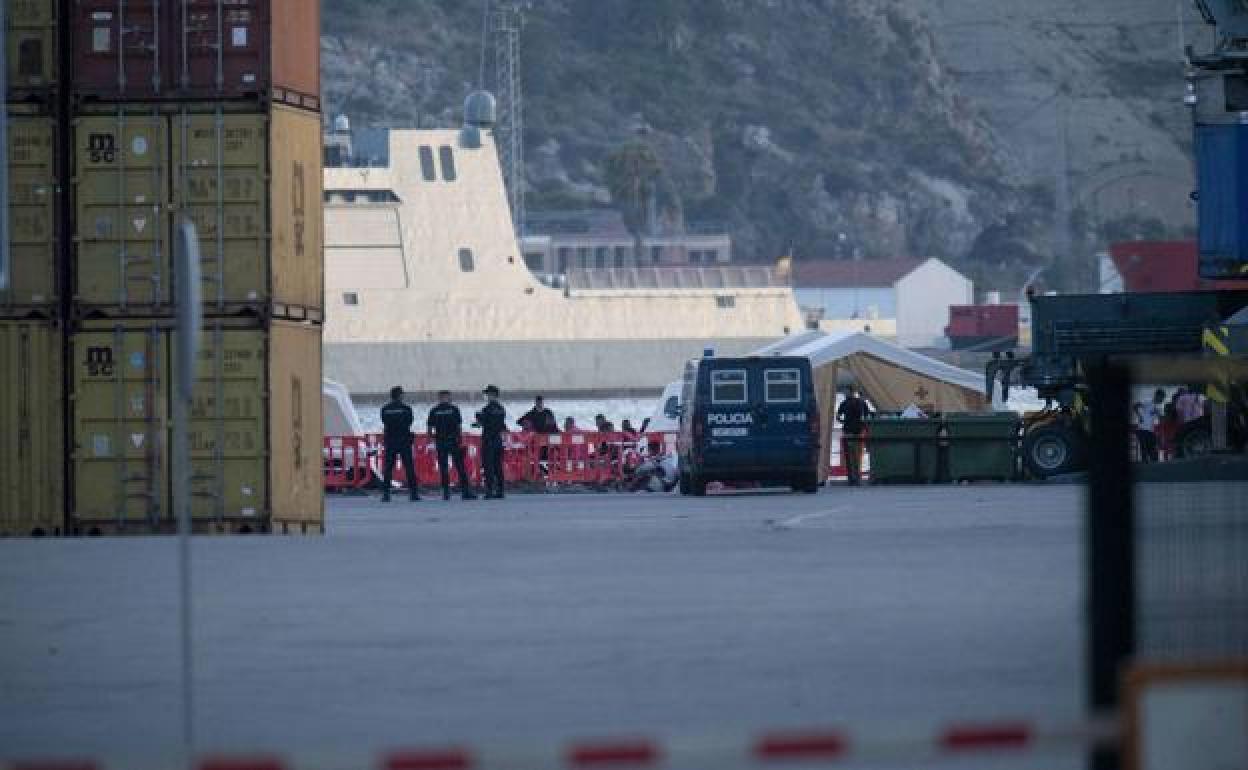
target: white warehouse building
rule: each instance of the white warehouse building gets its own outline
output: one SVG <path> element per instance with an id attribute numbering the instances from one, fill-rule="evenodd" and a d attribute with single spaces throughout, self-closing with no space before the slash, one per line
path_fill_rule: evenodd
<path id="1" fill-rule="evenodd" d="M 816 260 L 796 262 L 793 266 L 793 281 L 797 302 L 808 317 L 819 319 L 821 327 L 833 329 L 867 329 L 881 336 L 894 337 L 899 345 L 910 348 L 947 347 L 945 332 L 951 305 L 973 304 L 974 288 L 971 280 L 937 258 L 915 259 Z"/>

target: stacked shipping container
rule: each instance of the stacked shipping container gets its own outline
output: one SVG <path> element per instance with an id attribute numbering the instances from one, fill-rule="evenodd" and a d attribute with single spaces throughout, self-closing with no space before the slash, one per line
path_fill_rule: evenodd
<path id="1" fill-rule="evenodd" d="M 27 220 L 60 203 L 68 237 L 20 244 L 28 252 L 26 276 L 5 299 L 10 312 L 26 311 L 43 296 L 50 323 L 63 324 L 64 402 L 66 492 L 57 523 L 67 531 L 85 533 L 172 531 L 169 455 L 174 275 L 173 229 L 182 217 L 194 222 L 199 233 L 205 321 L 190 429 L 194 522 L 204 532 L 321 531 L 320 402 L 320 328 L 322 301 L 321 137 L 319 108 L 319 8 L 313 0 L 47 0 L 43 13 L 59 5 L 60 79 L 50 78 L 62 109 L 46 111 L 54 137 L 62 137 L 60 163 L 51 174 L 61 195 L 46 206 L 32 193 L 23 198 Z M 31 179 L 43 168 L 33 159 L 27 163 Z"/>
<path id="2" fill-rule="evenodd" d="M 64 331 L 60 269 L 67 263 L 62 217 L 67 173 L 62 145 L 62 109 L 59 86 L 59 16 L 55 0 L 5 0 L 5 67 L 6 89 L 7 229 L 0 237 L 7 239 L 10 257 L 9 285 L 0 289 L 0 460 L 0 535 L 59 534 L 65 532 L 64 367 Z"/>

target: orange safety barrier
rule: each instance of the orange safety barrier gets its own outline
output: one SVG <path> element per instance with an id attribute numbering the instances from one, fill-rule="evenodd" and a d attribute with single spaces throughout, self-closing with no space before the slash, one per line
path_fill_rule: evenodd
<path id="1" fill-rule="evenodd" d="M 376 454 L 381 451 L 381 446 L 376 437 L 364 436 L 326 436 L 323 441 L 323 453 L 324 487 L 330 491 L 342 491 L 366 488 L 372 481 L 372 473 L 370 463 Z"/>
<path id="2" fill-rule="evenodd" d="M 605 487 L 618 486 L 627 480 L 644 459 L 650 442 L 659 441 L 665 453 L 677 453 L 678 437 L 675 432 L 653 432 L 632 436 L 619 432 L 578 431 L 571 433 L 539 434 L 521 432 L 508 434 L 504 455 L 504 473 L 508 485 L 531 485 L 550 489 L 565 485 Z M 381 433 L 361 436 L 337 436 L 324 438 L 324 465 L 325 487 L 327 491 L 348 491 L 366 488 L 378 482 L 383 475 L 384 443 Z M 427 435 L 415 435 L 412 448 L 419 486 L 437 488 L 440 484 L 435 443 Z M 482 482 L 480 435 L 464 434 L 462 441 L 466 471 L 472 484 L 478 487 Z M 834 431 L 828 478 L 845 478 L 846 442 L 839 430 Z M 861 468 L 863 479 L 869 475 L 869 441 L 863 441 Z M 392 478 L 397 484 L 406 485 L 406 478 L 401 463 L 396 463 Z M 458 484 L 459 480 L 452 469 L 452 483 Z"/>
<path id="3" fill-rule="evenodd" d="M 543 434 L 522 432 L 508 434 L 503 461 L 505 477 L 509 485 L 535 485 L 547 488 L 569 485 L 612 486 L 624 482 L 644 459 L 646 443 L 658 440 L 668 452 L 675 452 L 676 437 L 674 433 L 652 433 L 632 436 L 621 433 L 586 432 Z M 363 436 L 331 436 L 324 439 L 324 484 L 327 491 L 347 491 L 365 488 L 376 483 L 383 477 L 384 440 L 381 434 L 368 434 Z M 436 488 L 440 483 L 435 442 L 426 435 L 413 435 L 413 456 L 418 485 Z M 465 468 L 473 485 L 481 484 L 481 448 L 479 434 L 464 434 Z M 401 463 L 396 463 L 392 476 L 394 483 L 406 485 L 406 476 Z M 452 470 L 452 482 L 459 482 Z"/>

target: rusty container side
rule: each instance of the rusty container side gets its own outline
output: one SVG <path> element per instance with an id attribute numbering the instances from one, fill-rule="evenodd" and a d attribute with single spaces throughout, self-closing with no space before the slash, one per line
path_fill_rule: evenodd
<path id="1" fill-rule="evenodd" d="M 321 326 L 309 323 L 274 322 L 270 331 L 268 376 L 270 453 L 269 471 L 273 532 L 308 534 L 324 532 L 323 472 L 321 453 L 323 430 L 321 387 Z"/>
<path id="2" fill-rule="evenodd" d="M 153 106 L 119 105 L 105 114 L 81 115 L 73 120 L 74 172 L 73 177 L 75 302 L 84 307 L 116 309 L 118 316 L 166 313 L 170 311 L 171 286 L 170 253 L 170 219 L 166 210 L 169 182 L 168 118 Z"/>
<path id="3" fill-rule="evenodd" d="M 0 456 L 0 536 L 54 535 L 63 533 L 64 517 L 63 404 L 61 327 L 55 322 L 23 320 L 19 321 L 0 321 L 0 368 L 5 373 L 0 382 Z"/>
<path id="4" fill-rule="evenodd" d="M 29 108 L 10 106 L 5 117 L 8 123 L 9 197 L 9 236 L 11 267 L 9 287 L 0 290 L 0 315 L 21 315 L 32 309 L 52 310 L 58 303 L 58 259 L 59 247 L 57 210 L 59 205 L 56 120 Z"/>
<path id="5" fill-rule="evenodd" d="M 310 110 L 320 110 L 320 0 L 270 0 L 272 7 L 270 13 L 274 44 L 270 47 L 273 100 Z"/>
<path id="6" fill-rule="evenodd" d="M 4 0 L 7 4 L 5 22 L 5 51 L 8 93 L 6 99 L 16 101 L 33 92 L 48 91 L 57 85 L 57 62 L 58 58 L 56 0 Z"/>
<path id="7" fill-rule="evenodd" d="M 73 90 L 81 98 L 111 101 L 137 101 L 149 99 L 213 100 L 272 100 L 311 110 L 319 110 L 319 0 L 125 0 L 79 0 L 73 9 Z"/>
<path id="8" fill-rule="evenodd" d="M 94 532 L 157 532 L 164 522 L 170 521 L 167 435 L 168 423 L 168 328 L 163 322 L 147 320 L 88 321 L 70 336 L 73 444 L 71 449 L 72 485 L 69 524 L 71 531 L 87 534 Z"/>
<path id="9" fill-rule="evenodd" d="M 269 164 L 271 225 L 270 266 L 273 296 L 278 302 L 317 311 L 317 318 L 323 306 L 324 267 L 323 246 L 323 205 L 322 136 L 319 116 L 305 111 L 274 105 L 271 115 L 269 143 L 271 155 Z"/>
<path id="10" fill-rule="evenodd" d="M 69 22 L 72 38 L 72 64 L 70 76 L 72 90 L 79 98 L 130 101 L 167 97 L 170 84 L 165 75 L 171 53 L 167 31 L 170 13 L 175 4 L 156 0 L 75 0 Z"/>
<path id="11" fill-rule="evenodd" d="M 269 0 L 189 0 L 176 7 L 173 34 L 178 42 L 178 55 L 174 63 L 177 92 L 180 97 L 210 100 L 259 97 L 266 94 L 270 80 L 268 50 L 270 46 Z M 278 39 L 274 46 L 286 45 L 284 39 Z"/>

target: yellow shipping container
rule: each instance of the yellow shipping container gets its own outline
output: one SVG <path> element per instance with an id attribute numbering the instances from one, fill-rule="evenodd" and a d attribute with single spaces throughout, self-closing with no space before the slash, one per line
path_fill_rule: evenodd
<path id="1" fill-rule="evenodd" d="M 23 91 L 33 91 L 51 89 L 55 84 L 57 55 L 56 38 L 56 0 L 5 0 L 6 10 L 5 48 L 9 96 L 18 96 Z"/>
<path id="2" fill-rule="evenodd" d="M 207 321 L 201 340 L 190 426 L 192 516 L 199 531 L 322 531 L 323 512 L 321 452 L 320 328 L 307 323 L 273 322 L 267 330 L 235 321 Z M 74 363 L 74 497 L 71 521 L 78 532 L 162 532 L 174 530 L 169 467 L 172 332 L 168 320 L 88 321 L 71 337 Z"/>
<path id="3" fill-rule="evenodd" d="M 173 290 L 170 239 L 175 218 L 185 215 L 196 224 L 200 237 L 202 290 L 206 311 L 223 314 L 264 307 L 281 317 L 320 319 L 323 300 L 321 133 L 319 115 L 276 105 L 267 113 L 244 113 L 168 104 L 121 106 L 111 113 L 81 116 L 75 120 L 75 175 L 77 303 L 109 314 L 168 313 Z"/>
<path id="4" fill-rule="evenodd" d="M 0 366 L 5 374 L 0 379 L 0 442 L 3 446 L 0 464 L 0 536 L 58 534 L 63 531 L 64 514 L 63 483 L 63 420 L 62 341 L 60 325 L 45 321 L 23 320 L 19 321 L 0 321 Z"/>
<path id="5" fill-rule="evenodd" d="M 0 312 L 12 314 L 25 308 L 37 307 L 50 308 L 58 302 L 56 217 L 57 205 L 56 125 L 53 119 L 28 109 L 10 106 L 8 110 L 9 211 L 11 270 L 9 287 L 0 290 Z"/>

